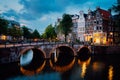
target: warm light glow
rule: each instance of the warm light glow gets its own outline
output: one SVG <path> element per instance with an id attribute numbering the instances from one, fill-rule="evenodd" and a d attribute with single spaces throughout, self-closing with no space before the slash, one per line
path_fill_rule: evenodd
<path id="1" fill-rule="evenodd" d="M 113 80 L 113 66 L 109 66 L 108 74 L 108 78 L 109 80 Z"/>
<path id="2" fill-rule="evenodd" d="M 100 44 L 100 40 L 101 39 L 97 38 L 95 39 L 95 43 Z"/>
<path id="3" fill-rule="evenodd" d="M 103 37 L 103 44 L 106 44 L 106 37 Z"/>
<path id="4" fill-rule="evenodd" d="M 1 36 L 1 40 L 6 40 L 7 38 L 7 36 L 3 35 Z"/>
<path id="5" fill-rule="evenodd" d="M 87 67 L 86 63 L 83 63 L 82 68 L 81 77 L 84 78 L 86 71 Z"/>
<path id="6" fill-rule="evenodd" d="M 85 41 L 90 41 L 92 37 L 93 36 L 85 34 L 84 33 Z"/>
<path id="7" fill-rule="evenodd" d="M 110 31 L 110 35 L 113 35 L 112 31 L 111 33 Z"/>
<path id="8" fill-rule="evenodd" d="M 93 38 L 94 44 L 102 45 L 103 43 L 105 46 L 106 42 L 106 33 L 102 32 L 95 32 L 97 33 L 93 33 Z"/>
<path id="9" fill-rule="evenodd" d="M 34 39 L 34 41 L 38 41 L 38 39 Z"/>
<path id="10" fill-rule="evenodd" d="M 43 66 L 41 66 L 37 69 L 32 71 L 31 70 L 27 70 L 22 67 L 20 67 L 20 71 L 25 75 L 32 75 L 40 73 L 43 69 L 46 63 L 46 61 L 43 61 L 45 62 L 41 65 Z"/>
<path id="11" fill-rule="evenodd" d="M 67 70 L 71 69 L 74 64 L 75 60 L 75 57 L 72 62 L 69 64 L 65 66 L 54 65 L 51 60 L 49 61 L 50 63 L 51 68 L 57 71 L 62 72 L 69 71 Z"/>
<path id="12" fill-rule="evenodd" d="M 81 71 L 81 76 L 83 79 L 86 73 L 87 67 L 90 63 L 91 59 L 90 57 L 89 59 L 85 61 L 80 61 L 78 58 L 78 64 L 81 66 L 82 72 Z"/>
<path id="13" fill-rule="evenodd" d="M 102 71 L 100 70 L 104 68 L 104 64 L 103 63 L 95 62 L 94 62 L 92 66 L 93 70 L 96 71 Z"/>

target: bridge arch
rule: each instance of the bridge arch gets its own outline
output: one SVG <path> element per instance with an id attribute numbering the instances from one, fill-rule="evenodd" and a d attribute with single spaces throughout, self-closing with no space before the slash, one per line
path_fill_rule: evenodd
<path id="1" fill-rule="evenodd" d="M 60 51 L 64 51 L 67 52 L 67 51 L 70 52 L 71 51 L 74 57 L 76 54 L 75 50 L 71 47 L 67 45 L 59 45 L 53 48 L 52 49 L 49 54 L 49 58 L 50 58 L 52 53 L 54 53 L 55 49 L 59 54 Z M 66 51 L 65 50 L 66 48 Z"/>
<path id="2" fill-rule="evenodd" d="M 91 54 L 91 48 L 88 46 L 82 46 L 78 49 L 77 54 L 77 58 L 78 58 L 84 61 L 85 60 L 89 58 Z"/>
<path id="3" fill-rule="evenodd" d="M 31 75 L 41 72 L 44 67 L 46 63 L 45 59 L 46 57 L 46 56 L 45 52 L 40 49 L 41 48 L 32 47 L 28 47 L 24 49 L 19 53 L 21 54 L 20 59 L 20 69 L 23 74 L 27 75 Z M 32 55 L 32 57 L 30 61 L 30 62 L 24 64 L 23 65 L 25 59 L 27 61 L 27 57 L 29 59 L 31 56 L 27 55 L 30 54 Z M 25 57 L 26 59 L 23 58 Z"/>
<path id="4" fill-rule="evenodd" d="M 49 61 L 50 63 L 51 68 L 57 71 L 63 72 L 68 70 L 73 66 L 75 61 L 75 56 L 74 58 L 75 54 L 75 50 L 74 52 L 73 48 L 70 47 L 65 45 L 62 45 L 58 46 L 52 49 L 52 50 L 49 55 L 50 59 Z"/>

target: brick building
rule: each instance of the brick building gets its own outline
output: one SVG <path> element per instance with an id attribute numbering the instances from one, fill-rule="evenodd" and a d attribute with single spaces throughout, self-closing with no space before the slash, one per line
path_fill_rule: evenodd
<path id="1" fill-rule="evenodd" d="M 108 43 L 107 39 L 108 41 L 108 31 L 109 33 L 108 29 L 111 24 L 109 24 L 110 22 L 111 13 L 108 11 L 102 9 L 98 7 L 97 7 L 95 11 L 91 11 L 89 8 L 88 13 L 86 19 L 86 27 L 85 31 L 86 29 L 85 34 L 85 41 L 90 42 L 95 44 L 99 44 L 103 45 Z"/>

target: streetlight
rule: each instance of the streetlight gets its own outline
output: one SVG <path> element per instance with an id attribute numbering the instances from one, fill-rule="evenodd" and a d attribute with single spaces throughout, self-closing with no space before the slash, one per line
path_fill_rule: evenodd
<path id="1" fill-rule="evenodd" d="M 113 32 L 110 32 L 110 44 L 114 43 L 113 42 Z"/>

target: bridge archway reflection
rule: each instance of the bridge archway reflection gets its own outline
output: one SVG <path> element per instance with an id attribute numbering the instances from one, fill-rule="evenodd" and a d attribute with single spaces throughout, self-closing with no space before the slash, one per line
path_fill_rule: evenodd
<path id="1" fill-rule="evenodd" d="M 74 64 L 75 60 L 74 54 L 75 56 L 75 52 L 71 47 L 65 46 L 59 46 L 55 48 L 51 51 L 50 56 L 50 60 L 49 60 L 51 68 L 54 70 L 61 72 L 64 72 L 70 69 L 70 67 L 71 69 Z"/>
<path id="2" fill-rule="evenodd" d="M 89 47 L 85 46 L 84 46 L 80 48 L 79 48 L 77 52 L 77 58 L 81 60 L 81 61 L 85 61 L 86 60 L 90 57 L 91 53 L 91 49 Z"/>
<path id="3" fill-rule="evenodd" d="M 87 70 L 88 65 L 89 66 L 91 59 L 91 57 L 88 58 L 84 61 L 81 59 L 82 60 L 78 59 L 78 63 L 80 67 L 81 65 L 81 74 L 80 75 L 83 79 L 85 77 Z"/>
<path id="4" fill-rule="evenodd" d="M 27 49 L 21 52 L 20 61 L 20 71 L 25 75 L 31 75 L 39 73 L 42 71 L 46 63 L 45 59 L 46 57 L 45 53 L 39 48 L 27 48 Z M 27 62 L 24 62 L 25 61 Z"/>

